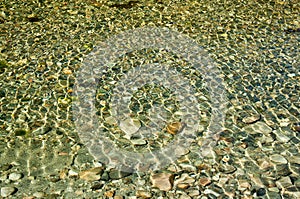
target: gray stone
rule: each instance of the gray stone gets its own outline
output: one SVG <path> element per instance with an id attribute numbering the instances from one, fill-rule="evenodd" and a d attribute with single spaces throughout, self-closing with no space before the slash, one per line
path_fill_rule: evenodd
<path id="1" fill-rule="evenodd" d="M 290 157 L 289 158 L 289 162 L 292 163 L 299 164 L 300 166 L 300 156 L 295 155 Z"/>
<path id="2" fill-rule="evenodd" d="M 283 177 L 276 181 L 276 186 L 279 188 L 286 188 L 292 186 L 292 183 L 290 177 L 286 176 L 287 177 Z"/>
<path id="3" fill-rule="evenodd" d="M 127 135 L 123 136 L 128 139 L 130 139 L 132 135 L 133 135 L 140 129 L 141 125 L 140 121 L 136 119 L 133 119 L 129 118 L 125 120 L 123 120 L 121 121 L 119 126 L 122 131 Z"/>
<path id="4" fill-rule="evenodd" d="M 130 140 L 133 145 L 140 146 L 148 144 L 147 143 L 145 140 L 141 139 L 134 139 Z"/>
<path id="5" fill-rule="evenodd" d="M 45 193 L 41 192 L 36 192 L 32 195 L 37 198 L 41 198 L 45 197 Z"/>
<path id="6" fill-rule="evenodd" d="M 112 179 L 120 179 L 124 177 L 128 176 L 132 173 L 120 171 L 115 169 L 113 169 L 109 171 L 109 178 Z"/>
<path id="7" fill-rule="evenodd" d="M 263 122 L 259 122 L 261 121 L 257 122 L 253 124 L 251 124 L 243 128 L 243 130 L 250 134 L 254 134 L 261 133 L 265 135 L 267 135 L 271 133 L 272 132 L 272 128 L 268 126 L 268 125 Z"/>
<path id="8" fill-rule="evenodd" d="M 284 134 L 283 131 L 279 130 L 281 129 L 276 129 L 274 132 L 274 133 L 276 136 L 276 138 L 279 142 L 284 143 L 288 142 L 291 138 Z"/>
<path id="9" fill-rule="evenodd" d="M 243 118 L 242 121 L 247 124 L 251 124 L 256 122 L 257 121 L 261 118 L 260 114 L 256 114 L 254 115 L 253 115 L 246 117 Z"/>
<path id="10" fill-rule="evenodd" d="M 277 164 L 275 167 L 276 173 L 277 175 L 282 176 L 287 176 L 292 173 L 291 172 L 290 168 L 288 164 Z"/>
<path id="11" fill-rule="evenodd" d="M 270 156 L 270 160 L 274 162 L 274 163 L 283 164 L 287 164 L 287 160 L 281 155 L 277 154 L 272 155 Z"/>
<path id="12" fill-rule="evenodd" d="M 7 197 L 13 194 L 17 191 L 17 189 L 13 187 L 2 187 L 1 190 L 1 196 L 3 197 Z"/>
<path id="13" fill-rule="evenodd" d="M 9 174 L 9 179 L 13 181 L 16 181 L 22 178 L 22 174 L 16 173 L 13 173 Z"/>
<path id="14" fill-rule="evenodd" d="M 300 178 L 298 178 L 294 183 L 296 187 L 300 187 Z"/>

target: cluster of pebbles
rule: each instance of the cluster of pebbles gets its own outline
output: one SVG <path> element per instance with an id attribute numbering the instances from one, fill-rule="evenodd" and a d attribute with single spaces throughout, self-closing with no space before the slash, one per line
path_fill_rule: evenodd
<path id="1" fill-rule="evenodd" d="M 299 49 L 300 5 L 298 0 L 283 1 L 275 0 L 267 2 L 253 1 L 206 1 L 99 1 L 95 0 L 79 1 L 11 1 L 0 1 L 0 197 L 5 198 L 112 198 L 117 199 L 160 198 L 200 199 L 217 198 L 300 198 L 300 70 L 299 66 L 300 56 Z M 76 73 L 84 59 L 98 43 L 115 33 L 144 26 L 167 27 L 188 35 L 208 52 L 222 73 L 228 99 L 228 107 L 223 131 L 219 133 L 218 141 L 212 150 L 205 151 L 206 156 L 199 155 L 199 150 L 204 142 L 203 138 L 210 119 L 210 98 L 200 76 L 192 76 L 190 65 L 165 51 L 147 51 L 135 52 L 120 58 L 112 75 L 140 60 L 161 63 L 165 61 L 178 67 L 198 90 L 199 103 L 203 111 L 200 122 L 202 127 L 197 134 L 197 138 L 177 161 L 157 171 L 130 173 L 110 168 L 94 159 L 79 138 L 74 126 L 71 108 L 72 101 L 76 100 L 72 94 Z M 155 102 L 162 100 L 173 106 L 172 110 L 177 111 L 176 101 L 167 88 L 149 87 L 136 93 L 129 107 L 142 124 L 148 123 L 147 114 L 140 110 L 147 110 L 152 103 L 144 101 L 147 97 Z M 126 122 L 121 125 L 120 138 L 115 140 L 120 147 L 126 145 L 129 150 L 143 150 L 143 146 L 159 148 L 165 142 L 171 141 L 185 124 L 175 118 L 165 128 L 151 146 L 140 140 L 136 143 L 128 142 L 125 135 L 128 127 Z M 109 110 L 110 88 L 100 84 L 97 98 L 100 111 L 99 120 Z M 157 98 L 153 97 L 158 93 L 168 93 Z M 112 129 L 107 122 L 107 128 Z"/>

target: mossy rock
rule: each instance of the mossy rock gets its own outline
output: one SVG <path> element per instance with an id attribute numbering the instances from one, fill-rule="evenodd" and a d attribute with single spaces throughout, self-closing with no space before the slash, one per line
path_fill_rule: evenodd
<path id="1" fill-rule="evenodd" d="M 23 129 L 18 129 L 16 130 L 15 131 L 15 136 L 27 136 L 31 133 L 27 130 Z"/>
<path id="2" fill-rule="evenodd" d="M 5 60 L 0 60 L 0 72 L 3 72 L 5 69 L 6 68 L 9 66 Z"/>

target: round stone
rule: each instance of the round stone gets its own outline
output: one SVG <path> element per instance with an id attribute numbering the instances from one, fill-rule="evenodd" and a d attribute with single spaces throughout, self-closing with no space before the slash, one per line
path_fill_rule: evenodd
<path id="1" fill-rule="evenodd" d="M 259 188 L 257 191 L 257 196 L 264 196 L 266 194 L 266 190 L 263 188 Z"/>
<path id="2" fill-rule="evenodd" d="M 275 163 L 283 164 L 287 164 L 287 161 L 282 155 L 276 154 L 270 156 L 271 161 L 273 161 Z"/>
<path id="3" fill-rule="evenodd" d="M 3 197 L 7 197 L 13 194 L 17 191 L 17 189 L 13 187 L 2 187 L 1 190 L 1 196 Z"/>
<path id="4" fill-rule="evenodd" d="M 16 181 L 20 179 L 21 177 L 22 179 L 22 175 L 18 173 L 13 173 L 9 174 L 9 179 L 13 181 Z"/>

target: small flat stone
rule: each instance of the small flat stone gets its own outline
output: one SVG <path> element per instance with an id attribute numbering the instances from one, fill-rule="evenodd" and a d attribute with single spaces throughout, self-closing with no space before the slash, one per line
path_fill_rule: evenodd
<path id="1" fill-rule="evenodd" d="M 124 199 L 124 197 L 119 195 L 117 195 L 113 197 L 115 198 L 113 199 Z"/>
<path id="2" fill-rule="evenodd" d="M 111 169 L 109 172 L 109 178 L 112 179 L 120 179 L 124 177 L 128 176 L 132 173 L 129 172 L 126 172 L 120 171 L 116 169 Z"/>
<path id="3" fill-rule="evenodd" d="M 300 187 L 300 178 L 298 179 L 294 182 L 295 186 Z"/>
<path id="4" fill-rule="evenodd" d="M 291 138 L 283 133 L 280 129 L 276 129 L 274 132 L 274 133 L 276 136 L 276 140 L 277 140 L 282 143 L 284 143 L 288 142 Z"/>
<path id="5" fill-rule="evenodd" d="M 190 199 L 192 198 L 185 193 L 181 193 L 181 195 L 177 198 L 180 199 Z"/>
<path id="6" fill-rule="evenodd" d="M 192 185 L 195 181 L 195 179 L 194 178 L 189 176 L 187 173 L 183 173 L 180 178 L 175 181 L 174 184 L 185 184 Z"/>
<path id="7" fill-rule="evenodd" d="M 258 121 L 258 119 L 259 121 L 261 117 L 260 114 L 256 114 L 248 117 L 245 117 L 241 120 L 245 123 L 248 124 L 252 124 Z"/>
<path id="8" fill-rule="evenodd" d="M 145 140 L 141 139 L 132 139 L 130 140 L 133 145 L 138 146 L 146 145 L 147 143 Z"/>
<path id="9" fill-rule="evenodd" d="M 188 195 L 192 197 L 195 197 L 200 195 L 200 191 L 198 190 L 193 190 L 189 191 Z"/>
<path id="10" fill-rule="evenodd" d="M 110 198 L 114 196 L 115 192 L 116 191 L 111 190 L 110 191 L 106 191 L 104 194 L 106 197 Z"/>
<path id="11" fill-rule="evenodd" d="M 173 185 L 174 179 L 174 175 L 169 173 L 159 173 L 157 174 L 152 174 L 150 178 L 151 184 L 152 182 L 153 187 L 155 187 L 161 190 L 162 191 L 167 191 L 171 190 Z"/>
<path id="12" fill-rule="evenodd" d="M 64 74 L 68 75 L 72 74 L 72 70 L 71 70 L 68 68 L 64 68 L 63 71 Z"/>
<path id="13" fill-rule="evenodd" d="M 16 188 L 12 187 L 1 187 L 0 192 L 1 190 L 1 196 L 3 197 L 7 197 L 14 194 L 17 190 Z"/>
<path id="14" fill-rule="evenodd" d="M 210 184 L 211 183 L 211 179 L 207 177 L 204 177 L 199 179 L 199 184 L 203 186 L 204 187 Z"/>
<path id="15" fill-rule="evenodd" d="M 16 173 L 13 173 L 9 174 L 9 179 L 13 181 L 16 181 L 22 178 L 22 174 Z"/>
<path id="16" fill-rule="evenodd" d="M 291 156 L 293 157 L 289 157 L 289 162 L 292 163 L 299 164 L 300 166 L 300 156 Z"/>
<path id="17" fill-rule="evenodd" d="M 285 176 L 287 177 L 283 177 L 276 181 L 276 186 L 279 188 L 286 188 L 292 186 L 292 184 L 291 180 L 289 176 Z"/>
<path id="18" fill-rule="evenodd" d="M 68 176 L 71 177 L 77 177 L 78 175 L 78 173 L 71 169 L 68 171 Z"/>
<path id="19" fill-rule="evenodd" d="M 261 169 L 265 169 L 272 168 L 273 167 L 273 163 L 272 163 L 269 161 L 262 159 L 264 160 L 258 160 L 258 164 Z"/>
<path id="20" fill-rule="evenodd" d="M 139 197 L 146 199 L 153 197 L 152 196 L 152 195 L 149 191 L 141 190 L 137 190 L 136 192 L 136 196 Z"/>
<path id="21" fill-rule="evenodd" d="M 32 195 L 36 198 L 44 198 L 45 197 L 45 193 L 41 192 L 36 192 Z"/>
<path id="22" fill-rule="evenodd" d="M 263 133 L 261 134 L 267 135 L 272 132 L 272 128 L 267 125 L 266 123 L 259 121 L 253 124 L 251 124 L 243 128 L 247 133 L 252 134 Z"/>
<path id="23" fill-rule="evenodd" d="M 281 191 L 276 187 L 272 187 L 268 188 L 268 191 L 273 192 L 279 193 L 277 192 Z"/>
<path id="24" fill-rule="evenodd" d="M 140 121 L 136 119 L 129 118 L 125 120 L 123 120 L 121 121 L 119 126 L 122 131 L 127 135 L 123 136 L 128 139 L 130 139 L 133 134 L 134 134 L 140 129 L 141 125 Z"/>
<path id="25" fill-rule="evenodd" d="M 180 183 L 176 186 L 180 189 L 187 189 L 189 186 L 189 184 L 185 183 Z"/>
<path id="26" fill-rule="evenodd" d="M 270 156 L 271 161 L 273 161 L 275 163 L 283 164 L 287 164 L 287 161 L 282 155 L 276 154 Z"/>
<path id="27" fill-rule="evenodd" d="M 100 179 L 101 177 L 102 172 L 103 174 L 103 167 L 94 167 L 96 168 L 92 168 L 81 172 L 79 174 L 80 179 L 82 179 L 88 181 L 95 181 Z"/>
<path id="28" fill-rule="evenodd" d="M 250 188 L 251 186 L 251 184 L 246 180 L 242 180 L 244 179 L 238 181 L 239 187 L 240 190 L 244 190 Z"/>
<path id="29" fill-rule="evenodd" d="M 220 170 L 221 172 L 226 174 L 230 174 L 236 171 L 237 170 L 236 167 L 232 166 L 234 165 L 227 164 L 222 165 L 220 166 Z"/>
<path id="30" fill-rule="evenodd" d="M 181 122 L 176 122 L 168 124 L 166 130 L 167 128 L 167 131 L 169 134 L 176 135 L 176 134 L 181 132 L 184 128 L 186 124 Z"/>
<path id="31" fill-rule="evenodd" d="M 259 175 L 255 174 L 248 174 L 251 180 L 252 182 L 253 180 L 253 183 L 257 186 L 263 187 L 264 185 Z"/>

